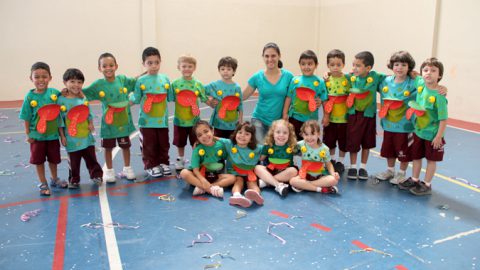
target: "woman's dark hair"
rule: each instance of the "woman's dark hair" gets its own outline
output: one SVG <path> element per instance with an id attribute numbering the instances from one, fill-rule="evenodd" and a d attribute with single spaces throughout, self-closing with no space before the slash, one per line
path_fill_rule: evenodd
<path id="1" fill-rule="evenodd" d="M 107 52 L 102 54 L 101 54 L 98 59 L 98 65 L 100 68 L 100 63 L 101 59 L 110 57 L 114 59 L 115 64 L 117 64 L 116 58 L 113 55 L 113 54 Z"/>
<path id="2" fill-rule="evenodd" d="M 231 135 L 230 138 L 233 143 L 233 144 L 237 144 L 236 137 L 237 133 L 241 130 L 243 129 L 247 132 L 248 132 L 252 135 L 250 141 L 247 146 L 251 149 L 253 150 L 256 149 L 257 145 L 257 142 L 255 134 L 256 132 L 255 126 L 253 125 L 248 121 L 241 123 L 237 124 L 237 125 L 234 131 Z"/>
<path id="3" fill-rule="evenodd" d="M 402 63 L 406 63 L 408 66 L 408 71 L 407 75 L 413 70 L 415 66 L 415 62 L 412 56 L 406 51 L 397 51 L 399 52 L 395 52 L 391 57 L 387 66 L 389 69 L 393 69 L 393 67 L 394 63 L 398 62 Z"/>
<path id="4" fill-rule="evenodd" d="M 49 65 L 43 62 L 37 62 L 33 64 L 31 68 L 31 73 L 33 73 L 33 71 L 41 69 L 46 70 L 51 77 L 51 73 Z"/>
<path id="5" fill-rule="evenodd" d="M 264 46 L 262 53 L 262 57 L 263 56 L 266 50 L 270 48 L 275 50 L 280 57 L 281 55 L 280 50 L 278 45 L 276 43 L 270 42 Z M 280 59 L 278 62 L 278 68 L 282 68 L 283 67 L 283 63 Z"/>

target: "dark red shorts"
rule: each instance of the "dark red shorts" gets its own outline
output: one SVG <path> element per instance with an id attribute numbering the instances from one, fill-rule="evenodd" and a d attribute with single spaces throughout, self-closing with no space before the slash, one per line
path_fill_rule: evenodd
<path id="1" fill-rule="evenodd" d="M 217 181 L 219 178 L 219 173 L 217 172 L 210 172 L 206 171 L 205 173 L 205 177 L 206 179 L 209 183 L 213 183 Z"/>
<path id="2" fill-rule="evenodd" d="M 323 178 L 323 175 L 313 176 L 307 173 L 306 178 L 305 180 L 310 181 L 314 181 L 320 179 L 322 176 Z"/>
<path id="3" fill-rule="evenodd" d="M 323 132 L 323 142 L 330 148 L 328 149 L 333 149 L 337 147 L 337 143 L 338 141 L 338 146 L 340 151 L 346 152 L 346 147 L 347 127 L 347 123 L 330 123 L 328 126 L 324 127 Z"/>
<path id="4" fill-rule="evenodd" d="M 125 137 L 115 138 L 103 139 L 102 137 L 101 142 L 101 146 L 104 148 L 109 149 L 114 148 L 117 144 L 118 141 L 118 146 L 123 149 L 126 149 L 131 147 L 131 142 L 129 137 L 127 136 Z"/>
<path id="5" fill-rule="evenodd" d="M 300 133 L 301 133 L 301 126 L 305 123 L 303 122 L 298 120 L 291 117 L 288 121 L 293 125 L 298 142 L 299 141 L 303 139 L 303 138 Z"/>
<path id="6" fill-rule="evenodd" d="M 408 145 L 408 141 L 409 133 L 398 133 L 394 132 L 384 131 L 384 136 L 381 149 L 381 156 L 387 158 L 398 158 L 399 161 L 404 162 L 408 162 L 412 161 L 410 151 L 410 149 Z"/>
<path id="7" fill-rule="evenodd" d="M 363 149 L 371 149 L 376 147 L 376 118 L 375 114 L 372 118 L 368 117 L 364 117 L 363 112 L 356 111 L 356 113 L 348 116 L 347 131 L 347 139 L 346 148 L 347 152 L 356 153 L 360 151 L 360 147 Z"/>
<path id="8" fill-rule="evenodd" d="M 47 159 L 49 163 L 57 164 L 61 163 L 60 148 L 60 144 L 58 139 L 56 140 L 44 141 L 40 141 L 34 140 L 30 145 L 30 153 L 31 151 L 30 159 L 30 163 L 35 165 L 39 165 L 43 164 Z"/>
<path id="9" fill-rule="evenodd" d="M 233 132 L 233 130 L 226 130 L 222 129 L 214 128 L 214 136 L 222 138 L 230 139 L 230 137 Z"/>
<path id="10" fill-rule="evenodd" d="M 441 161 L 443 160 L 445 141 L 442 137 L 442 147 L 438 149 L 433 149 L 432 142 L 432 141 L 425 140 L 420 138 L 415 134 L 413 134 L 413 143 L 411 146 L 411 156 L 413 160 L 417 160 L 420 159 L 425 158 L 430 161 Z"/>
<path id="11" fill-rule="evenodd" d="M 183 127 L 174 125 L 174 133 L 173 144 L 178 147 L 182 148 L 186 146 L 187 142 L 187 137 L 190 142 L 190 145 L 193 146 L 196 141 L 196 136 L 193 132 L 192 127 Z"/>

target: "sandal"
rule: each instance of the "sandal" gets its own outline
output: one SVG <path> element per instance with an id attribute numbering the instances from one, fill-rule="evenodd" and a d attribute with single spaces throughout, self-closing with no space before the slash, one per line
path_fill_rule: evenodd
<path id="1" fill-rule="evenodd" d="M 58 178 L 51 178 L 50 185 L 51 187 L 66 188 L 68 187 L 68 182 L 64 181 L 66 180 L 61 180 L 61 179 L 57 177 Z"/>
<path id="2" fill-rule="evenodd" d="M 51 195 L 50 190 L 47 183 L 42 183 L 38 185 L 38 187 L 40 190 L 40 195 L 43 196 L 49 196 Z"/>

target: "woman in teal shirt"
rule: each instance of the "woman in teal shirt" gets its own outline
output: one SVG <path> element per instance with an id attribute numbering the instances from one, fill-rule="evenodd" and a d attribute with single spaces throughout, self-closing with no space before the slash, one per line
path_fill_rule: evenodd
<path id="1" fill-rule="evenodd" d="M 253 113 L 251 122 L 256 127 L 256 138 L 259 143 L 263 143 L 265 135 L 269 129 L 272 122 L 282 117 L 283 106 L 285 98 L 287 95 L 289 84 L 293 77 L 291 72 L 282 68 L 283 64 L 280 60 L 281 55 L 278 45 L 274 43 L 268 43 L 264 46 L 262 55 L 266 68 L 255 73 L 248 81 L 248 85 L 243 91 L 243 99 L 246 100 L 258 89 L 259 96 Z"/>

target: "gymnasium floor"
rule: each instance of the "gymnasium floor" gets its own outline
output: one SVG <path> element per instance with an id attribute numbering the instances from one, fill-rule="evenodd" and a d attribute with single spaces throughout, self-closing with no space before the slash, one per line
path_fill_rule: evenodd
<path id="1" fill-rule="evenodd" d="M 446 128 L 446 159 L 439 164 L 433 184 L 433 196 L 416 197 L 385 182 L 378 183 L 372 179 L 365 182 L 351 181 L 342 176 L 339 186 L 341 195 L 326 195 L 303 192 L 297 194 L 292 192 L 283 200 L 271 189 L 264 189 L 265 206 L 246 209 L 235 208 L 228 204 L 229 191 L 223 201 L 209 196 L 192 197 L 190 188 L 173 176 L 151 180 L 145 179 L 136 132 L 133 136 L 132 165 L 137 175 L 137 181 L 118 180 L 116 184 L 103 185 L 99 189 L 91 183 L 84 166 L 80 190 L 53 190 L 53 195 L 48 198 L 39 196 L 34 168 L 28 166 L 29 154 L 28 145 L 24 142 L 23 123 L 18 120 L 18 109 L 0 109 L 0 195 L 0 269 L 210 269 L 477 269 L 479 264 L 480 220 L 480 180 L 474 169 L 479 163 L 480 133 L 452 127 Z M 371 175 L 385 169 L 386 161 L 378 156 L 382 138 L 379 128 L 377 148 L 372 150 L 368 166 Z M 24 212 L 40 209 L 38 214 L 25 223 L 20 218 Z M 114 167 L 118 173 L 124 165 L 120 154 L 114 157 Z M 246 119 L 250 117 L 255 100 L 245 102 Z M 65 179 L 68 173 L 66 160 L 59 167 L 59 175 Z M 170 201 L 157 199 L 164 194 L 171 194 L 176 200 Z M 202 107 L 202 118 L 208 118 L 211 109 Z M 96 124 L 98 130 L 100 106 L 92 106 L 97 115 Z M 176 156 L 173 146 L 170 152 L 172 167 Z M 188 247 L 199 236 L 204 243 L 195 243 L 192 247 Z M 270 228 L 271 235 L 266 232 L 270 223 L 281 223 Z M 101 150 L 97 153 L 100 163 L 104 164 Z M 271 234 L 276 234 L 285 240 L 284 244 Z M 94 226 L 100 222 L 107 226 Z M 138 105 L 133 110 L 137 116 Z"/>

